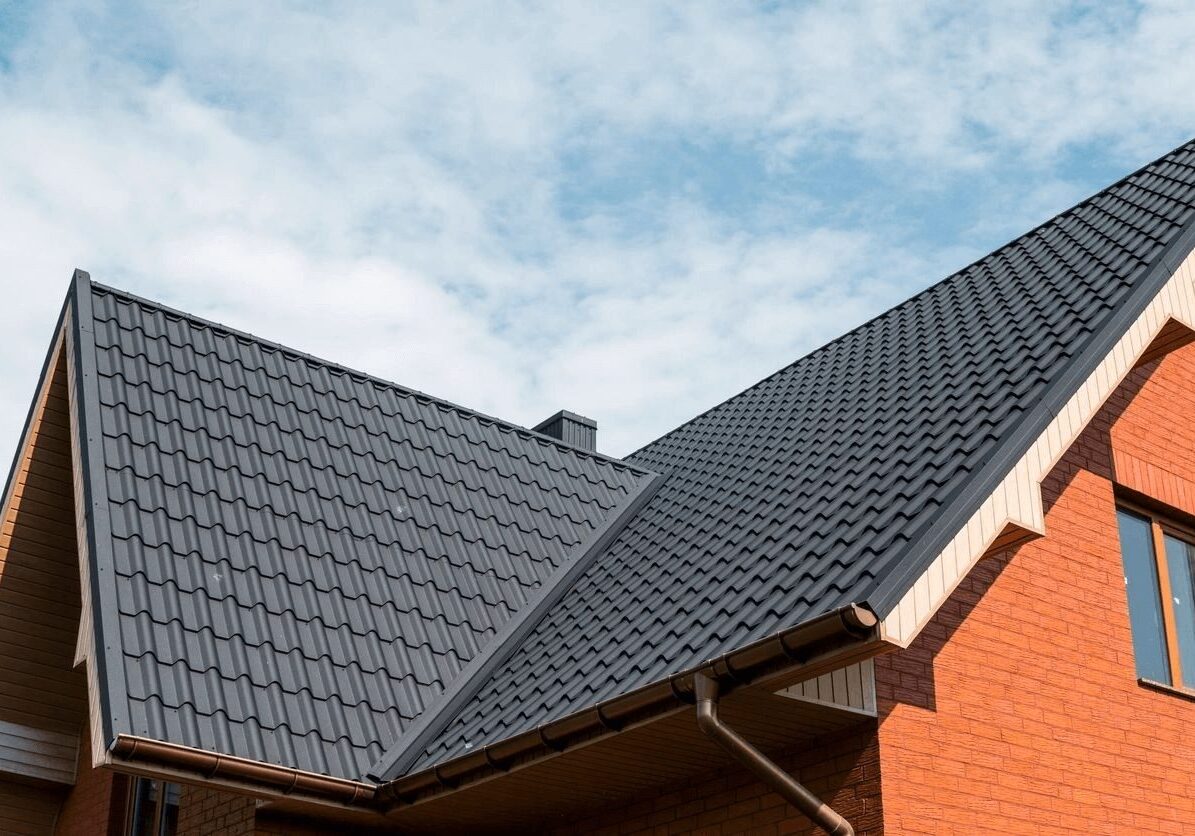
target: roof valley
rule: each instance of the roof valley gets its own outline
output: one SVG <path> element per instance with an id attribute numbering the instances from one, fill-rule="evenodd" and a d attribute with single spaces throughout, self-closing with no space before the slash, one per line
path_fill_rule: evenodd
<path id="1" fill-rule="evenodd" d="M 420 717 L 366 773 L 366 777 L 379 782 L 399 776 L 421 757 L 425 746 L 435 739 L 460 708 L 471 699 L 500 665 L 504 664 L 538 622 L 662 486 L 666 477 L 653 473 L 643 480 L 618 508 L 611 512 L 602 525 L 576 546 L 567 560 L 541 587 L 537 594 L 510 619 L 448 686 L 435 703 L 427 708 Z"/>

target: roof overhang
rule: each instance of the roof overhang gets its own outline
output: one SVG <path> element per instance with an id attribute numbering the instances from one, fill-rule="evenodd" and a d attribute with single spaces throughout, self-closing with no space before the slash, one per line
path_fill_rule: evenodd
<path id="1" fill-rule="evenodd" d="M 378 801 L 398 822 L 447 826 L 447 818 L 464 816 L 476 801 L 492 809 L 491 791 L 479 789 L 503 779 L 495 794 L 502 797 L 523 785 L 532 793 L 547 780 L 553 785 L 554 807 L 562 813 L 583 809 L 596 793 L 606 798 L 659 784 L 662 778 L 690 775 L 726 761 L 724 754 L 699 733 L 690 712 L 694 699 L 694 676 L 700 672 L 717 679 L 729 696 L 726 705 L 737 723 L 760 734 L 761 747 L 792 743 L 871 719 L 862 714 L 775 695 L 771 692 L 872 657 L 884 650 L 876 617 L 865 608 L 851 604 L 654 683 L 468 753 L 390 781 L 378 789 Z M 632 769 L 619 753 L 633 752 L 644 765 Z M 783 732 L 770 737 L 767 728 L 776 722 Z M 516 822 L 519 814 L 515 804 L 508 812 Z M 453 793 L 451 803 L 439 803 Z M 454 795 L 467 786 L 470 792 Z"/>
<path id="2" fill-rule="evenodd" d="M 1177 243 L 1178 248 L 1155 267 L 1162 272 L 1162 285 L 1122 327 L 1085 377 L 1075 382 L 1059 406 L 1051 410 L 1045 428 L 1031 442 L 927 568 L 908 585 L 882 622 L 883 639 L 900 647 L 908 647 L 982 556 L 1001 552 L 1047 533 L 1041 487 L 1043 481 L 1132 369 L 1195 340 L 1195 261 L 1189 228 Z"/>

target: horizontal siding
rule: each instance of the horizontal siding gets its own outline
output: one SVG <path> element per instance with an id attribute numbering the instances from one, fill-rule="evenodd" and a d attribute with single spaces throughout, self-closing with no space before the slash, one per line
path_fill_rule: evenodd
<path id="1" fill-rule="evenodd" d="M 60 790 L 33 786 L 13 781 L 6 781 L 0 775 L 0 833 L 13 836 L 43 836 L 53 833 L 63 794 Z"/>
<path id="2" fill-rule="evenodd" d="M 18 775 L 63 784 L 74 783 L 79 741 L 78 736 L 34 728 L 0 720 L 0 773 Z"/>
<path id="3" fill-rule="evenodd" d="M 73 781 L 77 735 L 87 712 L 83 675 L 73 667 L 79 612 L 79 592 L 66 365 L 60 349 L 38 396 L 38 405 L 22 450 L 19 467 L 0 524 L 0 771 L 57 781 Z"/>

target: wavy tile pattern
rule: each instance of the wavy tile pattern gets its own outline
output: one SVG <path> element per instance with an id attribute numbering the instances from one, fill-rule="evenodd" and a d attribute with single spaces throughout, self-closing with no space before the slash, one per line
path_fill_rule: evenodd
<path id="1" fill-rule="evenodd" d="M 1012 432 L 1067 364 L 1106 322 L 1166 245 L 1192 217 L 1195 200 L 1195 144 L 1189 144 L 683 426 L 628 458 L 671 478 L 424 754 L 414 771 L 456 755 L 641 686 L 846 603 L 869 601 L 934 519 Z"/>
<path id="2" fill-rule="evenodd" d="M 122 652 L 131 727 L 120 731 L 342 777 L 358 778 L 528 598 L 644 476 L 639 468 L 555 443 L 525 430 L 315 360 L 95 285 L 92 289 L 97 372 Z"/>

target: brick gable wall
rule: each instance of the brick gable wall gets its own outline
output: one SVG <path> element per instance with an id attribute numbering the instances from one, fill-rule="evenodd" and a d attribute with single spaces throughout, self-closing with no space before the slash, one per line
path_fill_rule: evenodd
<path id="1" fill-rule="evenodd" d="M 1195 478 L 1195 349 L 1190 346 L 1133 372 L 1044 483 L 1047 537 L 981 562 L 908 650 L 876 660 L 880 709 L 880 761 L 886 824 L 893 833 L 990 832 L 1110 833 L 1195 831 L 1195 700 L 1143 688 L 1136 679 L 1116 521 L 1113 482 L 1115 457 L 1124 482 L 1194 512 L 1195 493 L 1185 491 Z"/>

